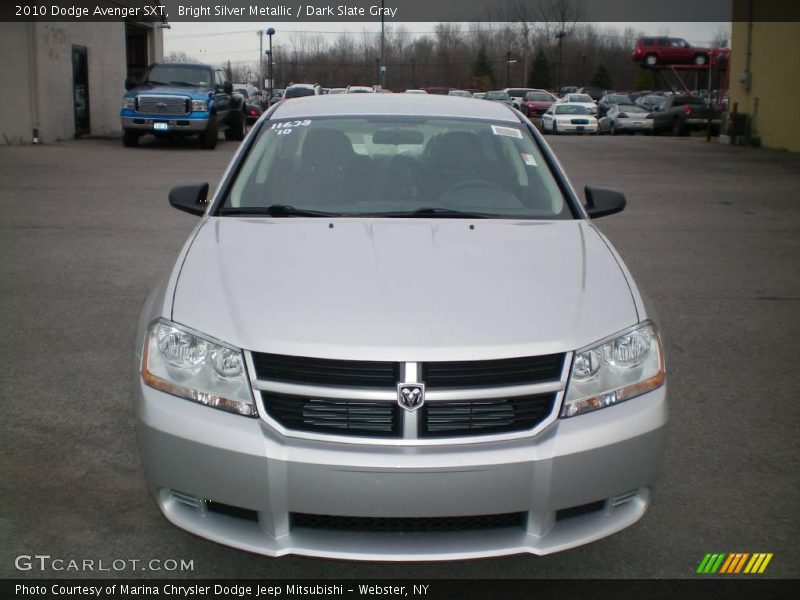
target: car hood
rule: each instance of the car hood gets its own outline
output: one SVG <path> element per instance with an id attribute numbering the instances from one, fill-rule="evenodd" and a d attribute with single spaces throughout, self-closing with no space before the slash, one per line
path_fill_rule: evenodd
<path id="1" fill-rule="evenodd" d="M 188 86 L 153 86 L 143 85 L 132 90 L 126 95 L 133 96 L 138 94 L 157 95 L 174 95 L 187 96 L 196 99 L 204 99 L 208 97 L 210 90 L 206 89 Z"/>
<path id="2" fill-rule="evenodd" d="M 585 221 L 522 221 L 500 220 L 475 221 L 445 219 L 347 219 L 211 217 L 200 227 L 182 265 L 174 295 L 172 319 L 244 349 L 283 354 L 361 360 L 417 361 L 500 358 L 561 352 L 581 347 L 638 322 L 637 313 L 627 279 L 601 236 Z"/>

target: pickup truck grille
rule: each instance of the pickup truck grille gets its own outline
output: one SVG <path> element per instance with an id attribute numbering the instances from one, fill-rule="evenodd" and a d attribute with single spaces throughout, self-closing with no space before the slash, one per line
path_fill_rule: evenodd
<path id="1" fill-rule="evenodd" d="M 136 103 L 136 109 L 138 113 L 173 115 L 184 115 L 190 112 L 191 108 L 191 103 L 190 99 L 184 96 L 173 96 L 157 95 L 153 96 L 143 95 L 138 95 Z"/>
<path id="2" fill-rule="evenodd" d="M 268 423 L 279 425 L 286 434 L 302 437 L 334 436 L 364 439 L 364 443 L 381 438 L 388 440 L 413 439 L 423 444 L 428 440 L 514 434 L 534 432 L 555 417 L 560 396 L 565 388 L 569 355 L 563 353 L 507 359 L 470 361 L 439 361 L 424 363 L 410 363 L 325 359 L 250 352 L 254 388 L 260 394 Z M 424 384 L 424 400 L 421 406 L 409 411 L 399 403 L 399 384 Z"/>

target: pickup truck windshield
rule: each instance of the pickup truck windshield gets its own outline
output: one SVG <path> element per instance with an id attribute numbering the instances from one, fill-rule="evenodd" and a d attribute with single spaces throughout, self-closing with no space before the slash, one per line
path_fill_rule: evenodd
<path id="1" fill-rule="evenodd" d="M 171 85 L 209 88 L 211 84 L 212 71 L 209 68 L 201 66 L 160 64 L 152 67 L 145 76 L 143 84 Z"/>
<path id="2" fill-rule="evenodd" d="M 316 211 L 327 216 L 414 217 L 441 218 L 470 217 L 536 219 L 572 219 L 573 215 L 536 144 L 523 126 L 457 118 L 392 117 L 364 118 L 315 118 L 269 121 L 263 125 L 218 213 L 265 215 L 287 217 L 315 216 L 309 211 Z"/>

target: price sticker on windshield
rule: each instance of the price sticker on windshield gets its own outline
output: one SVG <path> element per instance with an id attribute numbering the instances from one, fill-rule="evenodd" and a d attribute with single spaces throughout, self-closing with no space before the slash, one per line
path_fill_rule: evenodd
<path id="1" fill-rule="evenodd" d="M 518 129 L 507 127 L 492 125 L 491 127 L 494 134 L 496 135 L 516 138 L 519 139 L 523 139 L 523 135 Z"/>

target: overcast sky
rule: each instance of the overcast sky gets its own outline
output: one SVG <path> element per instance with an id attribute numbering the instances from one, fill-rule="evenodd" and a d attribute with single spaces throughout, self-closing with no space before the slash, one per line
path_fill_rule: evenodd
<path id="1" fill-rule="evenodd" d="M 277 30 L 273 38 L 273 44 L 288 50 L 291 46 L 291 40 L 302 36 L 322 33 L 325 37 L 332 38 L 344 31 L 358 36 L 364 30 L 379 32 L 381 24 L 337 22 L 289 22 L 276 24 L 251 22 L 172 22 L 171 28 L 164 32 L 165 54 L 175 51 L 182 51 L 195 58 L 210 63 L 249 61 L 257 62 L 259 57 L 259 40 L 256 32 L 272 26 Z M 684 38 L 694 45 L 708 45 L 721 29 L 730 32 L 730 23 L 692 23 L 678 22 L 672 23 L 660 22 L 656 23 L 601 23 L 595 24 L 609 35 L 619 34 L 627 27 L 649 34 L 669 35 Z M 392 26 L 402 26 L 411 32 L 422 34 L 433 31 L 435 23 L 397 23 Z M 483 27 L 491 28 L 493 23 L 483 23 Z M 267 39 L 264 35 L 264 48 L 267 48 Z M 465 30 L 470 24 L 463 24 Z"/>

